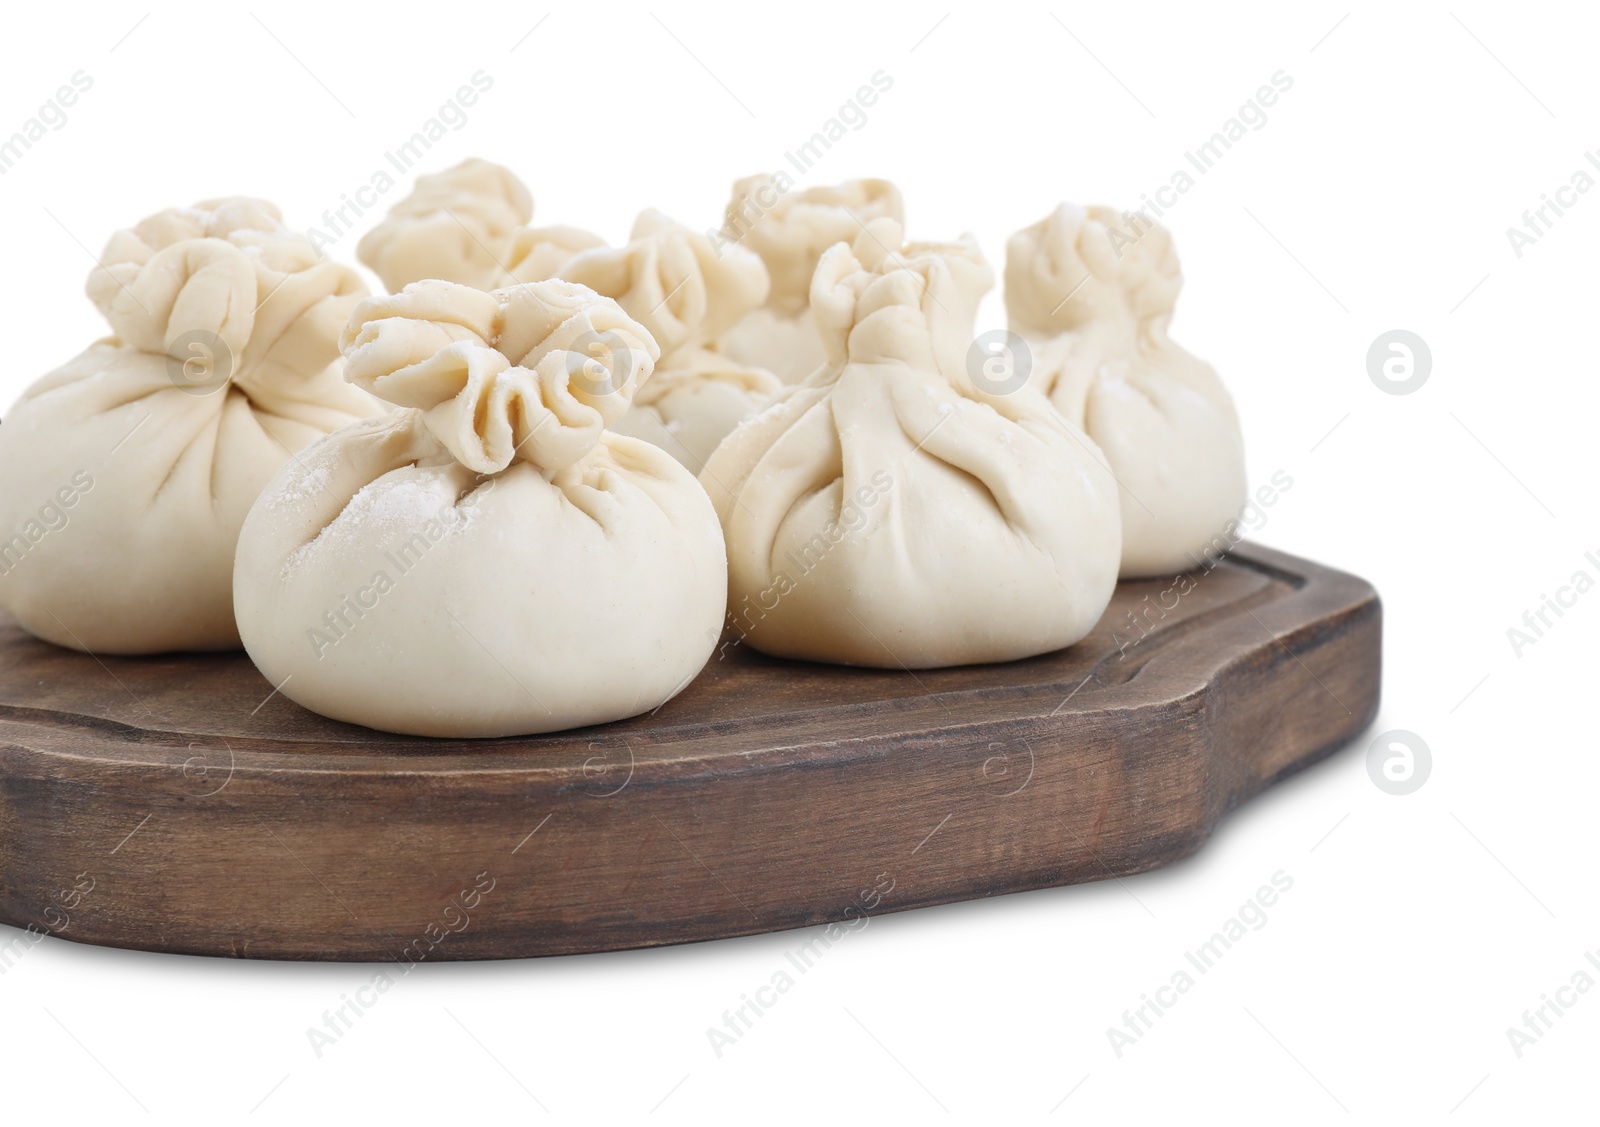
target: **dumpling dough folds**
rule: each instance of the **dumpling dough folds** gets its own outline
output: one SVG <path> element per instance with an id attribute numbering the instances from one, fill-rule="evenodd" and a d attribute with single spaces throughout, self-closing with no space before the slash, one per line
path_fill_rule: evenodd
<path id="1" fill-rule="evenodd" d="M 760 369 L 743 366 L 711 351 L 700 350 L 681 360 L 678 367 L 657 372 L 636 397 L 633 406 L 614 427 L 615 431 L 642 439 L 665 450 L 691 472 L 698 474 L 722 440 L 741 422 L 767 404 L 783 385 L 771 374 Z"/>
<path id="2" fill-rule="evenodd" d="M 723 236 L 732 244 L 748 248 L 761 258 L 772 280 L 766 303 L 748 313 L 718 339 L 717 349 L 733 360 L 772 371 L 785 383 L 799 383 L 827 362 L 827 354 L 809 307 L 811 280 L 823 253 L 838 242 L 851 243 L 869 222 L 886 217 L 904 225 L 904 207 L 900 191 L 886 179 L 858 179 L 831 186 L 815 186 L 795 193 L 780 176 L 756 175 L 737 181 L 725 213 Z"/>
<path id="3" fill-rule="evenodd" d="M 366 290 L 353 270 L 320 257 L 308 241 L 284 227 L 275 206 L 235 197 L 162 212 L 112 237 L 86 288 L 115 331 L 28 388 L 0 428 L 0 601 L 27 630 L 53 643 L 100 653 L 130 654 L 235 648 L 239 643 L 232 605 L 233 556 L 240 526 L 257 495 L 277 468 L 314 439 L 384 408 L 341 378 L 338 332 Z"/>
<path id="4" fill-rule="evenodd" d="M 1063 206 L 1042 221 L 1013 235 L 1008 244 L 1005 295 L 1011 329 L 1034 344 L 1032 383 L 1101 447 L 1122 490 L 1123 577 L 1169 576 L 1201 565 L 1234 543 L 1225 531 L 1248 499 L 1242 436 L 1233 402 L 1213 369 L 1171 341 L 1167 330 L 1183 280 L 1169 232 L 1152 224 L 1128 247 L 1119 233 L 1126 226 L 1110 208 Z"/>
<path id="5" fill-rule="evenodd" d="M 266 677 L 292 699 L 323 715 L 390 731 L 438 737 L 490 737 L 551 731 L 615 720 L 656 708 L 680 691 L 703 666 L 719 635 L 726 594 L 726 560 L 716 515 L 692 476 L 656 446 L 608 432 L 652 370 L 657 346 L 616 304 L 570 282 L 545 281 L 487 293 L 444 282 L 421 282 L 358 307 L 344 335 L 349 379 L 403 408 L 394 415 L 330 435 L 275 478 L 245 523 L 234 587 L 245 646 Z"/>
<path id="6" fill-rule="evenodd" d="M 733 426 L 765 405 L 782 385 L 771 373 L 710 352 L 709 344 L 765 299 L 768 288 L 767 272 L 758 256 L 737 246 L 717 247 L 705 234 L 689 229 L 658 212 L 646 210 L 637 219 L 629 242 L 620 248 L 592 247 L 577 252 L 558 267 L 559 276 L 614 299 L 657 340 L 662 353 L 658 371 L 614 429 L 659 445 L 696 474 Z M 547 261 L 578 241 L 582 233 L 562 230 L 559 236 L 527 237 L 525 263 L 547 255 Z"/>
<path id="7" fill-rule="evenodd" d="M 497 279 L 496 286 L 503 288 L 523 282 L 540 281 L 560 276 L 561 268 L 579 253 L 604 247 L 606 242 L 598 236 L 579 228 L 567 226 L 520 227 L 513 236 L 506 260 L 506 268 Z"/>
<path id="8" fill-rule="evenodd" d="M 772 655 L 849 664 L 911 669 L 1016 659 L 1062 648 L 1082 638 L 1098 620 L 1114 589 L 1119 549 L 1116 486 L 1091 441 L 1070 430 L 1040 394 L 1025 387 L 1003 396 L 977 387 L 965 369 L 977 303 L 993 279 L 974 243 L 902 246 L 899 224 L 878 219 L 853 241 L 826 251 L 812 282 L 811 301 L 829 356 L 828 365 L 735 431 L 714 453 L 701 477 L 723 524 L 730 558 L 730 625 L 743 640 Z"/>
<path id="9" fill-rule="evenodd" d="M 527 187 L 508 169 L 481 158 L 471 158 L 440 172 L 418 176 L 412 193 L 394 205 L 387 217 L 359 241 L 358 258 L 378 274 L 387 289 L 395 293 L 416 280 L 441 279 L 487 289 L 501 277 L 514 233 L 533 216 L 533 200 Z"/>

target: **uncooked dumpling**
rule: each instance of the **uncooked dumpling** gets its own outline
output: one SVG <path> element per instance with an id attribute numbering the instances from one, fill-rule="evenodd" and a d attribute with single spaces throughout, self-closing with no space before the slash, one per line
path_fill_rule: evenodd
<path id="1" fill-rule="evenodd" d="M 880 218 L 853 241 L 826 251 L 812 281 L 811 303 L 828 353 L 827 365 L 728 436 L 700 475 L 723 524 L 730 557 L 730 621 L 742 640 L 773 655 L 888 668 L 918 668 L 1011 660 L 1058 649 L 1081 639 L 1096 623 L 1114 589 L 1119 552 L 1117 488 L 1093 443 L 1067 426 L 1041 394 L 1025 386 L 1003 395 L 978 385 L 966 369 L 977 303 L 994 278 L 974 243 L 903 245 L 898 223 Z"/>
<path id="2" fill-rule="evenodd" d="M 1123 573 L 1125 577 L 1168 575 L 1191 569 L 1233 545 L 1224 528 L 1238 517 L 1247 497 L 1242 436 L 1232 401 L 1213 369 L 1171 341 L 1167 330 L 1183 279 L 1168 231 L 1152 224 L 1131 237 L 1115 211 L 1064 205 L 1046 219 L 1013 235 L 1008 244 L 1005 293 L 1011 329 L 1033 344 L 1033 384 L 1101 447 L 1122 489 Z"/>
<path id="3" fill-rule="evenodd" d="M 530 283 L 491 292 L 430 280 L 361 304 L 343 335 L 350 379 L 403 410 L 326 437 L 275 478 L 251 513 L 241 538 L 234 584 L 241 631 L 254 662 L 287 696 L 324 715 L 385 730 L 440 737 L 484 737 L 543 732 L 611 721 L 654 709 L 680 691 L 704 665 L 720 633 L 726 597 L 726 560 L 716 515 L 693 477 L 664 452 L 645 442 L 607 432 L 651 373 L 658 350 L 648 333 L 611 301 L 563 280 Z"/>
<path id="4" fill-rule="evenodd" d="M 11 535 L 0 547 L 0 602 L 31 632 L 52 642 L 94 652 L 127 654 L 232 648 L 240 644 L 232 607 L 232 562 L 240 525 L 258 493 L 279 466 L 314 439 L 385 408 L 342 379 L 337 335 L 366 290 L 354 270 L 320 257 L 309 241 L 285 228 L 275 206 L 237 197 L 165 211 L 113 236 L 88 282 L 88 293 L 115 331 L 28 388 L 0 428 L 0 527 Z"/>
<path id="5" fill-rule="evenodd" d="M 766 303 L 746 315 L 719 339 L 717 349 L 732 359 L 772 371 L 787 383 L 798 383 L 827 362 L 825 348 L 808 308 L 812 276 L 823 253 L 837 242 L 851 243 L 868 223 L 882 217 L 905 223 L 902 195 L 890 181 L 876 179 L 854 180 L 831 186 L 815 186 L 802 191 L 784 190 L 785 182 L 768 175 L 756 175 L 737 181 L 725 214 L 724 238 L 759 254 L 772 280 Z"/>
<path id="6" fill-rule="evenodd" d="M 540 281 L 557 277 L 565 264 L 581 252 L 604 247 L 606 243 L 600 237 L 582 229 L 568 226 L 521 227 L 514 234 L 505 261 L 506 270 L 498 276 L 496 286 L 503 287 L 523 282 Z"/>
<path id="7" fill-rule="evenodd" d="M 637 217 L 628 243 L 618 248 L 596 247 L 577 254 L 562 266 L 560 276 L 615 299 L 627 313 L 647 328 L 660 346 L 663 366 L 671 366 L 694 349 L 703 348 L 766 298 L 770 284 L 764 264 L 755 254 L 736 246 L 717 247 L 708 236 L 678 223 L 658 211 L 646 210 Z"/>
<path id="8" fill-rule="evenodd" d="M 635 398 L 634 405 L 614 427 L 616 431 L 646 440 L 668 452 L 693 473 L 700 472 L 716 447 L 738 424 L 764 406 L 783 386 L 772 374 L 760 369 L 747 367 L 711 351 L 698 350 L 679 360 L 678 366 L 657 372 Z"/>
<path id="9" fill-rule="evenodd" d="M 359 260 L 375 271 L 391 293 L 422 279 L 441 279 L 484 288 L 492 286 L 502 274 L 515 232 L 532 217 L 533 203 L 529 190 L 511 171 L 481 158 L 470 158 L 449 169 L 417 177 L 412 193 L 397 203 L 382 222 L 363 237 L 358 245 Z"/>
<path id="10" fill-rule="evenodd" d="M 757 255 L 737 247 L 718 247 L 704 234 L 692 230 L 653 210 L 639 215 L 628 243 L 619 248 L 597 247 L 581 251 L 560 266 L 559 275 L 613 298 L 655 338 L 662 352 L 659 371 L 615 429 L 660 445 L 696 474 L 732 426 L 764 406 L 782 385 L 771 373 L 709 352 L 706 346 L 764 300 L 768 286 L 767 272 Z"/>

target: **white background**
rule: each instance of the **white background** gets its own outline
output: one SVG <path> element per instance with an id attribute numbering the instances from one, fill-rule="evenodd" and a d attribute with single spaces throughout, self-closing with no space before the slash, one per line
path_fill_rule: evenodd
<path id="1" fill-rule="evenodd" d="M 420 966 L 319 1060 L 304 1032 L 372 974 L 371 968 L 233 963 L 41 943 L 0 978 L 0 1088 L 12 1122 L 200 1122 L 448 1121 L 655 1118 L 700 1123 L 857 1119 L 1150 1121 L 1167 1115 L 1248 1121 L 1506 1122 L 1594 1115 L 1600 989 L 1587 995 L 1519 1058 L 1505 1035 L 1600 949 L 1593 842 L 1600 593 L 1590 593 L 1518 657 L 1505 632 L 1600 552 L 1596 504 L 1595 191 L 1518 259 L 1505 234 L 1600 148 L 1592 15 L 1576 5 L 1273 5 L 999 6 L 748 5 L 718 11 L 666 0 L 661 8 L 299 5 L 130 7 L 35 5 L 10 13 L 0 77 L 0 134 L 16 128 L 78 69 L 95 81 L 67 118 L 0 179 L 5 401 L 104 331 L 81 287 L 110 231 L 165 206 L 236 192 L 272 198 L 298 227 L 317 222 L 480 68 L 495 86 L 429 157 L 430 169 L 478 154 L 510 165 L 533 187 L 537 222 L 579 224 L 617 241 L 645 205 L 700 227 L 716 223 L 733 178 L 777 165 L 879 69 L 894 86 L 804 182 L 887 175 L 904 188 L 913 238 L 975 232 L 998 268 L 1007 234 L 1067 199 L 1127 206 L 1155 188 L 1277 70 L 1294 86 L 1168 216 L 1188 278 L 1173 334 L 1228 380 L 1244 420 L 1252 482 L 1294 477 L 1258 539 L 1368 577 L 1385 599 L 1385 698 L 1378 724 L 1351 748 L 1238 810 L 1193 860 L 1141 877 L 883 917 L 835 948 L 738 1044 L 715 1056 L 705 1031 L 776 971 L 804 934 L 788 933 L 665 950 L 502 964 Z M 1267 918 L 1137 1044 L 1116 1056 L 1105 1035 L 1278 869 L 1295 881 Z M 1396 798 L 1368 780 L 1365 745 L 1386 729 L 1412 730 L 1432 748 L 1433 772 L 1416 793 Z M 1377 334 L 1397 327 L 1426 338 L 1434 369 L 1419 392 L 1396 397 L 1370 381 L 1364 357 Z"/>

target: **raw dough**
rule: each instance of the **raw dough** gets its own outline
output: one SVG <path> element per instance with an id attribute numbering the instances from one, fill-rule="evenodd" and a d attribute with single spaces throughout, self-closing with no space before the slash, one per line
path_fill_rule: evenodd
<path id="1" fill-rule="evenodd" d="M 709 350 L 698 350 L 681 360 L 678 367 L 657 372 L 636 398 L 633 406 L 613 429 L 645 440 L 667 451 L 693 473 L 699 473 L 718 445 L 738 424 L 768 403 L 783 385 L 769 372 L 741 365 Z"/>
<path id="2" fill-rule="evenodd" d="M 765 304 L 749 312 L 720 338 L 717 349 L 736 361 L 770 370 L 786 383 L 798 383 L 822 366 L 828 357 L 809 309 L 810 282 L 823 252 L 838 242 L 852 242 L 872 219 L 888 217 L 904 225 L 904 204 L 899 190 L 887 180 L 865 179 L 784 192 L 775 176 L 755 175 L 736 182 L 725 216 L 723 237 L 760 255 L 772 280 Z"/>
<path id="3" fill-rule="evenodd" d="M 239 644 L 232 606 L 233 554 L 243 517 L 270 476 L 310 441 L 385 408 L 342 379 L 337 334 L 366 289 L 353 269 L 322 258 L 308 241 L 285 227 L 275 206 L 235 197 L 164 211 L 114 235 L 88 281 L 87 291 L 115 331 L 27 389 L 0 430 L 0 601 L 30 632 L 55 643 L 93 652 L 127 654 L 234 648 Z"/>
<path id="4" fill-rule="evenodd" d="M 974 243 L 903 245 L 899 223 L 879 218 L 853 241 L 826 251 L 812 281 L 810 302 L 827 350 L 828 364 L 727 437 L 700 475 L 722 521 L 729 549 L 731 628 L 754 647 L 773 655 L 890 668 L 918 668 L 1010 660 L 1066 647 L 1090 631 L 1113 594 L 1120 549 L 1116 485 L 1091 441 L 1067 426 L 1040 393 L 1025 386 L 1002 396 L 979 387 L 966 370 L 977 303 L 994 278 Z"/>
<path id="5" fill-rule="evenodd" d="M 470 158 L 451 168 L 418 177 L 412 193 L 394 205 L 385 219 L 362 238 L 357 249 L 360 260 L 376 272 L 390 292 L 396 292 L 412 282 L 427 279 L 441 279 L 489 289 L 503 274 L 514 233 L 533 216 L 533 200 L 527 187 L 508 169 L 480 158 Z"/>
<path id="6" fill-rule="evenodd" d="M 403 408 L 396 415 L 330 435 L 276 477 L 245 522 L 234 581 L 240 626 L 248 651 L 267 678 L 291 698 L 323 715 L 387 730 L 427 736 L 484 737 L 544 732 L 616 720 L 656 708 L 680 691 L 703 666 L 719 635 L 726 598 L 726 559 L 716 515 L 692 476 L 656 446 L 604 430 L 622 416 L 659 355 L 655 342 L 615 304 L 582 286 L 551 279 L 488 292 L 431 280 L 361 304 L 343 335 L 350 380 Z"/>
<path id="7" fill-rule="evenodd" d="M 1121 574 L 1129 578 L 1169 575 L 1195 568 L 1233 545 L 1224 530 L 1248 500 L 1242 437 L 1233 402 L 1213 369 L 1171 341 L 1167 328 L 1183 281 L 1169 232 L 1157 225 L 1131 225 L 1109 208 L 1063 205 L 1048 217 L 1012 236 L 1008 244 L 1005 293 L 1011 329 L 1034 344 L 1032 383 L 1102 448 L 1121 488 L 1123 544 Z"/>
<path id="8" fill-rule="evenodd" d="M 771 373 L 710 352 L 707 345 L 765 299 L 769 279 L 758 256 L 737 246 L 718 247 L 707 235 L 691 230 L 654 210 L 639 215 L 628 243 L 620 248 L 594 247 L 576 253 L 559 266 L 559 275 L 613 298 L 654 337 L 663 352 L 656 375 L 615 429 L 659 445 L 697 474 L 716 446 L 736 424 L 764 406 L 782 385 Z M 532 258 L 541 250 L 551 259 L 560 252 L 554 247 L 576 245 L 579 234 L 569 230 L 565 238 L 533 242 Z"/>
<path id="9" fill-rule="evenodd" d="M 605 247 L 605 242 L 600 237 L 582 229 L 568 226 L 522 227 L 515 232 L 506 259 L 506 267 L 497 280 L 497 286 L 504 287 L 523 282 L 540 281 L 559 276 L 561 268 L 580 252 Z"/>

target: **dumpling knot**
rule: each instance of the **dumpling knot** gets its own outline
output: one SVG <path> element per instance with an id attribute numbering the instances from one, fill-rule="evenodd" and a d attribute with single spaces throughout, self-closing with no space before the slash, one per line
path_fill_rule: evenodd
<path id="1" fill-rule="evenodd" d="M 389 290 L 396 291 L 417 280 L 441 279 L 488 289 L 500 279 L 507 249 L 517 228 L 532 219 L 533 201 L 528 189 L 510 170 L 481 158 L 471 158 L 438 173 L 418 176 L 412 193 L 392 207 L 386 218 L 362 238 L 356 251 L 360 260 L 376 272 Z"/>
<path id="2" fill-rule="evenodd" d="M 676 367 L 685 355 L 708 345 L 766 299 L 770 283 L 760 257 L 732 244 L 715 245 L 707 235 L 695 231 L 652 209 L 638 216 L 628 243 L 620 248 L 598 247 L 577 253 L 560 267 L 560 276 L 613 299 L 652 335 L 660 347 L 663 367 Z"/>
<path id="3" fill-rule="evenodd" d="M 367 289 L 353 269 L 321 257 L 311 241 L 285 226 L 275 205 L 237 196 L 159 212 L 131 228 L 115 232 L 86 285 L 87 292 L 122 342 L 146 352 L 165 353 L 182 364 L 187 379 L 191 364 L 199 364 L 196 382 L 235 382 L 248 391 L 266 391 L 284 379 L 305 380 L 319 375 L 338 359 L 339 330 Z"/>
<path id="4" fill-rule="evenodd" d="M 615 302 L 582 285 L 553 279 L 486 292 L 461 284 L 432 280 L 413 283 L 399 293 L 368 298 L 352 314 L 340 342 L 347 360 L 346 379 L 383 400 L 422 411 L 429 431 L 464 465 L 480 474 L 497 474 L 519 459 L 551 473 L 579 461 L 599 442 L 604 429 L 626 413 L 637 387 L 649 377 L 661 352 L 649 333 Z"/>
<path id="5" fill-rule="evenodd" d="M 806 311 L 812 277 L 822 254 L 834 244 L 853 241 L 865 225 L 883 217 L 904 223 L 904 205 L 900 191 L 886 179 L 859 179 L 828 186 L 815 186 L 798 192 L 784 191 L 774 175 L 756 175 L 736 181 L 725 214 L 723 236 L 755 252 L 764 261 L 772 282 L 766 305 L 786 316 L 798 316 Z"/>
<path id="6" fill-rule="evenodd" d="M 824 254 L 811 283 L 810 304 L 832 364 L 898 362 L 959 380 L 972 336 L 978 303 L 993 284 L 993 273 L 970 235 L 953 244 L 905 243 L 900 223 L 886 218 L 873 221 L 850 244 L 838 243 Z"/>
<path id="7" fill-rule="evenodd" d="M 605 247 L 605 240 L 580 228 L 566 226 L 521 227 L 514 233 L 505 261 L 505 269 L 499 277 L 497 284 L 502 287 L 524 282 L 540 281 L 559 276 L 564 265 L 581 252 Z"/>
<path id="8" fill-rule="evenodd" d="M 1064 205 L 1039 222 L 1014 234 L 1008 242 L 1004 294 L 1011 324 L 1024 333 L 1046 336 L 1073 330 L 1092 322 L 1141 324 L 1169 319 L 1183 282 L 1169 231 L 1137 215 L 1121 216 L 1111 208 Z"/>

